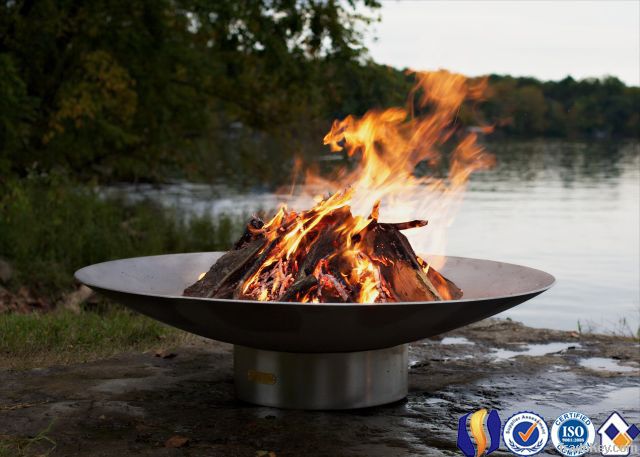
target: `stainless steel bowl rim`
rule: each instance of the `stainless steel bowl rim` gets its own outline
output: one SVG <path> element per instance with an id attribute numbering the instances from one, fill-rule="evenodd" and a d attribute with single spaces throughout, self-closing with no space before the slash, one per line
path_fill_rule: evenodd
<path id="1" fill-rule="evenodd" d="M 517 267 L 523 267 L 550 276 L 551 280 L 548 284 L 542 287 L 525 292 L 505 295 L 499 295 L 486 297 L 497 300 L 542 293 L 552 287 L 556 282 L 556 278 L 545 271 L 516 264 L 488 259 L 482 259 L 454 256 L 446 256 L 447 259 L 461 259 L 473 261 L 479 261 L 498 262 L 505 265 Z M 288 302 L 272 301 L 263 301 L 259 303 L 267 304 L 288 305 L 298 306 L 303 304 L 307 307 L 322 307 L 335 306 L 339 307 L 350 306 L 399 306 L 414 305 L 417 303 L 432 303 L 430 302 L 398 302 L 364 303 L 355 302 L 341 303 L 337 302 L 317 303 Z M 163 298 L 178 298 L 182 300 L 213 302 L 224 302 L 231 303 L 241 301 L 254 301 L 252 300 L 244 300 L 213 298 L 193 297 L 181 295 L 175 295 L 148 293 L 142 293 L 138 291 L 124 289 L 108 288 L 113 291 L 136 295 Z M 74 277 L 79 281 L 92 288 L 105 289 L 105 287 L 86 278 L 84 274 L 87 270 L 100 265 L 105 265 L 117 261 L 159 257 L 166 256 L 165 255 L 146 256 L 113 260 L 94 264 L 81 268 L 74 273 Z M 456 300 L 443 300 L 436 302 L 441 304 L 452 303 L 475 302 L 479 298 L 464 298 L 464 294 L 462 299 Z M 190 254 L 200 254 L 198 253 L 187 253 Z"/>

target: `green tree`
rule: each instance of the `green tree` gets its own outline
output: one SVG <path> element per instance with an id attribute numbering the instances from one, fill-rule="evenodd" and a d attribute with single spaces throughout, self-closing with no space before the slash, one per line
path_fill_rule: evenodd
<path id="1" fill-rule="evenodd" d="M 135 179 L 160 176 L 167 166 L 183 165 L 191 159 L 188 153 L 221 117 L 225 123 L 237 120 L 259 129 L 278 128 L 293 118 L 319 116 L 325 103 L 319 83 L 322 62 L 354 62 L 362 56 L 361 28 L 372 19 L 359 13 L 361 4 L 371 9 L 378 5 L 374 0 L 323 1 L 307 0 L 98 0 L 86 2 L 76 0 L 8 0 L 0 2 L 0 69 L 6 76 L 0 89 L 10 95 L 0 108 L 5 160 L 17 174 L 35 165 L 44 169 L 64 165 L 79 174 Z M 14 105 L 31 107 L 16 111 Z"/>
<path id="2" fill-rule="evenodd" d="M 8 173 L 11 166 L 11 158 L 8 152 L 22 149 L 27 144 L 30 132 L 30 123 L 34 115 L 34 104 L 32 99 L 28 96 L 26 84 L 22 79 L 10 55 L 6 54 L 0 54 L 0 176 Z"/>

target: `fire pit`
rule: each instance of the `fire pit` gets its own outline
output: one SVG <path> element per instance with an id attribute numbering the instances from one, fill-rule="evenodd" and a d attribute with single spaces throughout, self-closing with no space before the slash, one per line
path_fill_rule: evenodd
<path id="1" fill-rule="evenodd" d="M 86 267 L 75 274 L 80 281 L 146 315 L 195 334 L 234 344 L 235 384 L 239 399 L 263 405 L 310 409 L 342 409 L 372 406 L 399 400 L 407 394 L 407 344 L 483 319 L 530 299 L 553 285 L 553 276 L 530 268 L 492 261 L 453 257 L 418 256 L 402 231 L 423 229 L 429 222 L 414 217 L 431 216 L 441 219 L 429 236 L 437 240 L 449 224 L 471 173 L 493 166 L 494 158 L 478 144 L 475 133 L 459 128 L 459 116 L 470 117 L 474 104 L 484 99 L 484 80 L 469 81 L 463 76 L 442 71 L 415 74 L 417 83 L 405 107 L 371 111 L 359 119 L 350 116 L 335 122 L 323 141 L 335 152 L 344 151 L 348 157 L 359 157 L 355 167 L 343 167 L 328 180 L 307 170 L 305 182 L 315 183 L 320 195 L 314 195 L 315 206 L 301 212 L 282 206 L 269 221 L 254 217 L 230 252 L 182 254 L 120 260 Z M 403 207 L 410 211 L 402 221 L 387 212 Z"/>
<path id="2" fill-rule="evenodd" d="M 402 399 L 407 393 L 407 343 L 442 333 L 496 314 L 536 296 L 552 286 L 555 278 L 543 271 L 501 262 L 448 256 L 441 272 L 464 290 L 464 299 L 447 301 L 378 303 L 321 303 L 265 302 L 245 300 L 211 299 L 182 296 L 183 290 L 212 265 L 223 253 L 208 252 L 132 258 L 96 264 L 77 271 L 76 278 L 97 291 L 159 321 L 205 337 L 234 344 L 235 383 L 238 399 L 262 405 L 302 409 L 346 409 L 378 405 Z M 422 257 L 431 263 L 443 260 L 429 255 Z"/>

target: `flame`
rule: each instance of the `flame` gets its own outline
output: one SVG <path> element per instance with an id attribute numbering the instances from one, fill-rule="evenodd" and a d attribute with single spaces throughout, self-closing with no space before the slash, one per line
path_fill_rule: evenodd
<path id="1" fill-rule="evenodd" d="M 414 171 L 419 164 L 424 162 L 432 166 L 438 165 L 442 158 L 441 148 L 448 142 L 456 131 L 455 122 L 457 114 L 465 100 L 480 100 L 486 87 L 486 80 L 471 82 L 461 75 L 442 70 L 437 72 L 415 73 L 417 83 L 410 96 L 410 101 L 418 97 L 417 105 L 410 103 L 410 109 L 393 108 L 382 111 L 369 111 L 360 120 L 350 116 L 340 121 L 335 121 L 330 131 L 324 138 L 324 143 L 330 146 L 332 151 L 345 150 L 350 157 L 361 153 L 360 165 L 337 182 L 340 188 L 351 186 L 358 190 L 361 198 L 368 200 L 366 206 L 370 208 L 372 199 L 381 200 L 386 204 L 388 199 L 396 199 L 416 187 L 426 186 L 422 193 L 460 190 L 472 172 L 493 165 L 493 156 L 486 154 L 476 142 L 477 136 L 471 133 L 461 139 L 451 155 L 448 179 L 435 179 L 431 177 L 416 177 Z M 429 109 L 425 115 L 416 117 L 415 111 Z"/>
<path id="2" fill-rule="evenodd" d="M 485 431 L 485 419 L 488 414 L 487 409 L 482 409 L 472 413 L 469 424 L 470 430 L 472 435 L 475 440 L 477 448 L 476 457 L 482 456 L 487 448 L 488 441 L 486 432 Z"/>
<path id="3" fill-rule="evenodd" d="M 306 180 L 334 192 L 330 197 L 318 200 L 312 209 L 296 213 L 283 205 L 272 219 L 258 229 L 268 241 L 260 254 L 265 257 L 258 268 L 242 284 L 242 293 L 257 300 L 277 300 L 289 288 L 295 288 L 294 280 L 306 279 L 311 286 L 294 298 L 303 302 L 317 302 L 322 295 L 343 296 L 345 285 L 357 291 L 356 302 L 367 303 L 390 300 L 391 296 L 388 285 L 381 279 L 380 266 L 389 263 L 387 259 L 377 257 L 366 235 L 369 226 L 387 209 L 398 205 L 410 195 L 428 202 L 427 208 L 417 204 L 429 216 L 433 213 L 449 217 L 459 202 L 470 175 L 475 171 L 492 166 L 493 158 L 478 145 L 476 134 L 460 134 L 456 122 L 457 114 L 465 102 L 481 101 L 486 87 L 486 80 L 472 81 L 461 75 L 442 71 L 415 73 L 416 85 L 410 94 L 407 106 L 367 112 L 360 118 L 350 116 L 334 122 L 323 143 L 335 152 L 344 151 L 349 157 L 359 158 L 354 170 L 342 170 L 330 180 L 309 174 Z M 332 253 L 321 261 L 314 270 L 301 272 L 306 258 L 318 243 L 333 242 Z M 451 299 L 446 280 L 427 263 L 419 259 L 421 270 L 431 281 L 442 299 Z M 415 169 L 425 163 L 430 170 L 448 160 L 448 173 L 442 177 L 435 174 L 416 175 Z M 333 240 L 321 239 L 317 229 L 328 224 L 332 226 Z M 351 212 L 356 216 L 341 218 L 347 212 Z"/>

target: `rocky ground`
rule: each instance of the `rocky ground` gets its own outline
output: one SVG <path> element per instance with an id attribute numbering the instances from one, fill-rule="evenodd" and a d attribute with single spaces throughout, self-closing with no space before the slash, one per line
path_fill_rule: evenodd
<path id="1" fill-rule="evenodd" d="M 410 347 L 410 393 L 406 400 L 390 405 L 362 410 L 339 412 L 287 411 L 244 404 L 234 399 L 231 345 L 205 341 L 174 349 L 169 353 L 131 353 L 91 363 L 20 371 L 0 370 L 0 456 L 39 455 L 70 456 L 246 456 L 250 457 L 297 456 L 415 456 L 462 455 L 456 448 L 456 427 L 459 416 L 482 407 L 496 409 L 503 419 L 520 410 L 532 410 L 544 416 L 549 423 L 563 412 L 578 410 L 590 416 L 598 427 L 615 409 L 629 421 L 640 425 L 640 344 L 628 338 L 534 329 L 506 320 L 489 320 L 454 331 L 440 338 L 417 342 Z M 550 443 L 544 452 L 557 456 Z M 492 455 L 512 455 L 499 450 Z"/>

